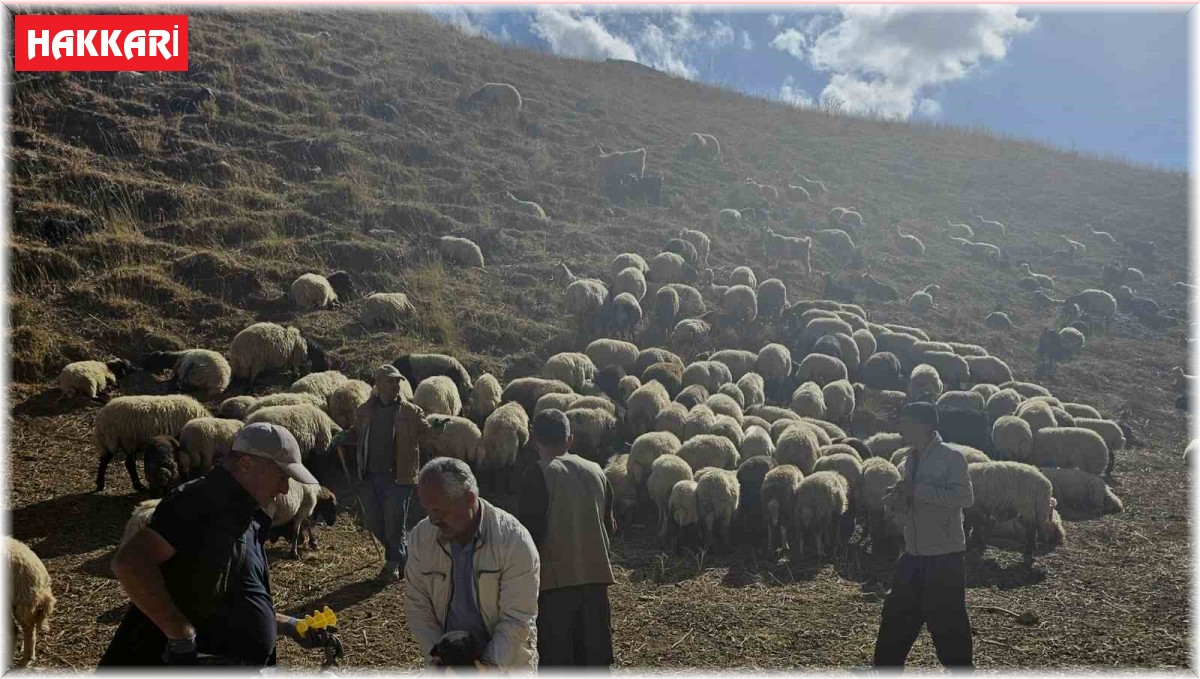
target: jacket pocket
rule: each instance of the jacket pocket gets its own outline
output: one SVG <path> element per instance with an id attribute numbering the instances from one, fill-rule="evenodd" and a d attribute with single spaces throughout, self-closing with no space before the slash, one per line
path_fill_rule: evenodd
<path id="1" fill-rule="evenodd" d="M 426 581 L 431 602 L 432 601 L 437 624 L 444 625 L 447 616 L 451 594 L 450 587 L 450 579 L 448 574 L 440 571 L 427 571 L 421 573 L 421 577 Z"/>
<path id="2" fill-rule="evenodd" d="M 501 572 L 497 570 L 485 570 L 478 573 L 478 603 L 482 617 L 489 628 L 493 627 L 500 615 L 499 593 Z"/>

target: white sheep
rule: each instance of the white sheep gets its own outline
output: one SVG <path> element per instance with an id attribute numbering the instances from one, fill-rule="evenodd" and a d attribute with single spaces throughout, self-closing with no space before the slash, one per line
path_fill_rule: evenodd
<path id="1" fill-rule="evenodd" d="M 441 375 L 437 375 L 422 380 L 414 391 L 413 403 L 419 406 L 426 414 L 438 414 L 456 416 L 462 411 L 462 402 L 457 387 L 451 378 Z"/>
<path id="2" fill-rule="evenodd" d="M 594 163 L 601 177 L 617 177 L 629 174 L 634 174 L 641 178 L 644 174 L 647 151 L 643 148 L 627 151 L 618 151 L 606 153 L 597 145 L 592 147 L 594 154 Z"/>
<path id="3" fill-rule="evenodd" d="M 570 407 L 566 410 L 579 409 L 599 409 L 604 410 L 610 414 L 616 416 L 617 414 L 617 404 L 606 395 L 597 395 L 595 396 L 582 396 L 571 403 Z"/>
<path id="4" fill-rule="evenodd" d="M 791 394 L 790 409 L 803 417 L 807 416 L 822 420 L 826 414 L 823 391 L 817 383 L 810 381 L 805 381 Z"/>
<path id="5" fill-rule="evenodd" d="M 710 395 L 705 404 L 717 415 L 724 415 L 733 418 L 737 423 L 740 430 L 741 424 L 744 414 L 743 409 L 731 395 L 719 391 Z M 721 385 L 721 389 L 728 388 L 737 393 L 740 398 L 741 392 L 732 384 L 727 382 Z"/>
<path id="6" fill-rule="evenodd" d="M 925 252 L 925 247 L 922 241 L 916 236 L 909 234 L 905 234 L 901 232 L 901 225 L 897 222 L 892 225 L 894 233 L 897 237 L 897 247 L 901 253 L 914 257 L 922 257 Z"/>
<path id="7" fill-rule="evenodd" d="M 748 373 L 753 372 L 757 361 L 757 354 L 749 351 L 736 349 L 724 349 L 710 355 L 708 360 L 722 363 L 727 367 L 732 380 L 739 380 Z"/>
<path id="8" fill-rule="evenodd" d="M 660 457 L 666 455 L 676 455 L 683 442 L 673 434 L 668 432 L 648 432 L 638 436 L 634 441 L 630 449 L 628 467 L 630 476 L 634 484 L 640 488 L 645 486 L 655 462 Z"/>
<path id="9" fill-rule="evenodd" d="M 123 456 L 133 489 L 139 492 L 145 489 L 139 480 L 136 469 L 136 456 L 143 446 L 157 436 L 177 438 L 181 429 L 189 420 L 210 416 L 208 410 L 193 398 L 183 395 L 158 396 L 144 395 L 118 397 L 103 406 L 96 415 L 94 427 L 99 456 L 96 483 L 97 492 L 104 491 L 107 467 L 117 456 Z"/>
<path id="10" fill-rule="evenodd" d="M 555 409 L 564 411 L 568 410 L 573 403 L 583 397 L 575 393 L 547 393 L 538 398 L 534 407 L 532 414 L 535 416 L 541 412 L 548 409 Z"/>
<path id="11" fill-rule="evenodd" d="M 517 88 L 511 84 L 505 83 L 488 82 L 476 89 L 466 100 L 471 103 L 485 106 L 493 109 L 506 111 L 512 114 L 520 113 L 522 106 L 522 98 Z"/>
<path id="12" fill-rule="evenodd" d="M 1121 500 L 1103 480 L 1099 477 L 1077 469 L 1049 468 L 1038 469 L 1053 485 L 1053 494 L 1060 507 L 1066 507 L 1085 512 L 1106 514 L 1123 512 L 1124 506 Z"/>
<path id="13" fill-rule="evenodd" d="M 445 456 L 461 460 L 476 468 L 486 455 L 486 449 L 483 443 L 482 433 L 476 424 L 470 420 L 460 417 L 426 412 L 431 427 L 421 443 L 429 447 L 434 456 Z"/>
<path id="14" fill-rule="evenodd" d="M 964 357 L 950 351 L 924 351 L 917 356 L 913 363 L 925 363 L 936 369 L 944 384 L 961 388 L 965 387 L 970 381 L 969 365 Z"/>
<path id="15" fill-rule="evenodd" d="M 910 376 L 907 392 L 908 398 L 913 401 L 925 401 L 934 402 L 943 391 L 943 383 L 937 370 L 931 365 L 923 363 L 914 368 Z"/>
<path id="16" fill-rule="evenodd" d="M 953 223 L 948 218 L 944 218 L 947 225 L 943 229 L 950 237 L 970 241 L 975 237 L 974 231 L 968 224 L 962 223 Z"/>
<path id="17" fill-rule="evenodd" d="M 661 286 L 660 291 L 664 289 L 674 291 L 678 297 L 679 303 L 678 315 L 681 319 L 696 318 L 705 314 L 707 310 L 701 293 L 695 287 L 680 283 L 673 283 Z"/>
<path id="18" fill-rule="evenodd" d="M 316 395 L 321 401 L 322 407 L 327 407 L 327 399 L 337 388 L 349 380 L 341 371 L 327 371 L 311 373 L 293 382 L 288 391 L 294 393 L 306 393 Z"/>
<path id="19" fill-rule="evenodd" d="M 831 471 L 822 471 L 805 475 L 797 488 L 795 504 L 798 552 L 803 555 L 803 548 L 808 536 L 812 536 L 816 544 L 817 559 L 821 561 L 830 530 L 836 531 L 842 516 L 849 510 L 849 484 L 841 474 Z"/>
<path id="20" fill-rule="evenodd" d="M 572 436 L 574 440 L 573 452 L 598 463 L 606 460 L 617 442 L 618 423 L 614 415 L 605 410 L 594 408 L 582 409 L 574 408 L 565 412 L 568 419 Z"/>
<path id="21" fill-rule="evenodd" d="M 326 278 L 320 274 L 306 273 L 297 278 L 291 285 L 289 291 L 289 299 L 294 308 L 303 311 L 329 308 L 338 302 L 337 294 Z"/>
<path id="22" fill-rule="evenodd" d="M 744 436 L 739 452 L 743 460 L 758 456 L 775 458 L 775 446 L 767 429 L 757 425 L 752 425 L 745 429 Z"/>
<path id="23" fill-rule="evenodd" d="M 824 402 L 826 409 L 826 420 L 835 423 L 848 423 L 852 418 L 855 408 L 855 394 L 852 384 L 846 379 L 840 379 L 825 384 L 822 389 Z"/>
<path id="24" fill-rule="evenodd" d="M 1010 388 L 1003 388 L 999 392 L 988 398 L 985 408 L 989 420 L 993 422 L 1003 416 L 1010 415 L 1014 415 L 1024 398 L 1022 395 L 1015 390 Z"/>
<path id="25" fill-rule="evenodd" d="M 729 208 L 720 209 L 717 216 L 718 227 L 729 229 L 740 225 L 742 217 L 741 213 L 737 210 Z"/>
<path id="26" fill-rule="evenodd" d="M 327 410 L 333 420 L 344 429 L 349 429 L 353 427 L 358 408 L 370 399 L 372 391 L 372 386 L 361 380 L 348 380 L 337 386 L 327 399 Z"/>
<path id="27" fill-rule="evenodd" d="M 760 349 L 756 363 L 755 370 L 766 382 L 773 382 L 787 379 L 791 375 L 792 369 L 791 353 L 784 345 L 776 343 L 770 343 Z"/>
<path id="28" fill-rule="evenodd" d="M 96 400 L 118 384 L 118 379 L 130 370 L 129 363 L 120 359 L 106 363 L 97 361 L 83 361 L 71 363 L 64 367 L 57 379 L 58 386 L 64 398 L 74 398 L 81 395 Z"/>
<path id="29" fill-rule="evenodd" d="M 733 285 L 724 294 L 722 307 L 732 322 L 747 323 L 754 321 L 758 316 L 758 299 L 754 288 L 743 285 Z"/>
<path id="30" fill-rule="evenodd" d="M 1086 245 L 1070 238 L 1065 234 L 1060 234 L 1059 237 L 1062 240 L 1072 259 L 1076 257 L 1086 255 Z"/>
<path id="31" fill-rule="evenodd" d="M 796 493 L 804 475 L 795 465 L 781 464 L 770 470 L 764 478 L 761 488 L 760 499 L 767 528 L 767 555 L 773 556 L 777 547 L 788 548 L 788 540 L 794 530 Z M 779 537 L 778 543 L 775 536 Z"/>
<path id="32" fill-rule="evenodd" d="M 910 296 L 909 303 L 910 310 L 918 314 L 922 314 L 926 313 L 932 309 L 934 305 L 932 293 L 940 290 L 940 286 L 934 284 L 930 284 L 924 288 L 915 292 Z"/>
<path id="33" fill-rule="evenodd" d="M 727 438 L 710 434 L 701 434 L 684 441 L 677 454 L 690 465 L 694 472 L 704 467 L 711 467 L 730 470 L 736 469 L 740 459 L 736 446 Z"/>
<path id="34" fill-rule="evenodd" d="M 685 146 L 683 155 L 686 157 L 695 157 L 703 160 L 714 161 L 719 161 L 720 157 L 720 147 L 717 138 L 711 135 L 692 132 L 688 137 L 688 140 Z"/>
<path id="35" fill-rule="evenodd" d="M 711 428 L 715 425 L 717 416 L 707 405 L 701 404 L 692 408 L 689 412 L 684 425 L 684 435 L 680 440 L 685 442 L 693 438 L 698 435 L 710 433 Z"/>
<path id="36" fill-rule="evenodd" d="M 788 199 L 797 202 L 810 202 L 812 198 L 810 193 L 806 187 L 798 185 L 794 185 L 789 183 L 790 184 L 786 184 L 786 195 Z"/>
<path id="37" fill-rule="evenodd" d="M 1103 438 L 1092 430 L 1079 427 L 1046 427 L 1034 432 L 1033 458 L 1038 467 L 1054 467 L 1075 468 L 1096 475 L 1102 474 L 1106 469 L 1109 458 L 1109 452 Z"/>
<path id="38" fill-rule="evenodd" d="M 671 402 L 657 414 L 654 420 L 653 430 L 671 433 L 682 440 L 684 436 L 688 410 L 684 405 L 676 402 Z"/>
<path id="39" fill-rule="evenodd" d="M 573 282 L 567 287 L 565 294 L 566 312 L 582 322 L 592 322 L 597 314 L 603 307 L 609 292 L 602 282 L 591 279 L 581 279 Z"/>
<path id="40" fill-rule="evenodd" d="M 980 413 L 984 412 L 986 401 L 982 394 L 972 391 L 946 391 L 937 398 L 936 403 L 940 408 L 955 408 L 975 411 Z"/>
<path id="41" fill-rule="evenodd" d="M 963 356 L 962 360 L 966 363 L 970 382 L 974 384 L 979 384 L 983 383 L 1000 385 L 1013 380 L 1012 369 L 1000 358 L 993 356 Z"/>
<path id="42" fill-rule="evenodd" d="M 999 385 L 982 383 L 971 387 L 970 391 L 979 394 L 984 399 L 985 407 L 988 400 L 994 395 L 1000 391 Z"/>
<path id="43" fill-rule="evenodd" d="M 813 313 L 807 321 L 802 313 L 800 321 L 804 324 L 798 340 L 801 347 L 810 348 L 818 339 L 827 335 L 843 334 L 851 337 L 856 330 L 850 326 L 848 322 L 838 317 L 830 317 Z M 823 311 L 821 310 L 809 310 L 813 312 Z M 804 314 L 810 314 L 807 310 Z"/>
<path id="44" fill-rule="evenodd" d="M 509 469 L 516 463 L 519 452 L 529 441 L 529 417 L 520 403 L 510 402 L 497 407 L 486 419 L 482 432 L 482 444 L 485 452 L 480 467 L 485 472 Z"/>
<path id="45" fill-rule="evenodd" d="M 706 433 L 728 439 L 739 451 L 739 455 L 743 446 L 745 435 L 741 426 L 736 419 L 731 416 L 722 414 L 716 416 L 715 421 Z"/>
<path id="46" fill-rule="evenodd" d="M 627 252 L 619 254 L 615 257 L 610 265 L 610 277 L 615 278 L 623 271 L 628 268 L 634 268 L 644 275 L 649 268 L 645 260 L 639 254 Z"/>
<path id="47" fill-rule="evenodd" d="M 324 411 L 313 405 L 284 405 L 263 408 L 256 411 L 248 417 L 246 424 L 265 422 L 281 426 L 289 431 L 296 440 L 304 457 L 325 452 L 329 447 L 333 439 L 342 429 Z"/>
<path id="48" fill-rule="evenodd" d="M 245 420 L 249 410 L 255 405 L 258 399 L 254 396 L 244 395 L 228 398 L 221 402 L 216 412 L 216 417 L 224 419 L 230 419 Z"/>
<path id="49" fill-rule="evenodd" d="M 960 244 L 962 248 L 966 253 L 968 257 L 990 263 L 999 263 L 1003 258 L 1002 250 L 997 246 L 991 243 L 983 242 L 973 242 L 965 241 Z"/>
<path id="50" fill-rule="evenodd" d="M 697 508 L 704 543 L 706 547 L 712 544 L 714 536 L 718 537 L 721 545 L 727 547 L 731 545 L 729 532 L 732 521 L 739 505 L 740 487 L 735 471 L 719 469 L 700 478 L 697 482 L 696 494 Z"/>
<path id="51" fill-rule="evenodd" d="M 647 291 L 647 283 L 643 272 L 635 267 L 628 267 L 618 273 L 614 281 L 612 292 L 614 296 L 624 293 L 628 293 L 640 302 L 644 299 Z"/>
<path id="52" fill-rule="evenodd" d="M 1021 403 L 1014 414 L 1028 423 L 1033 433 L 1036 434 L 1040 429 L 1054 427 L 1058 425 L 1050 404 L 1044 401 L 1030 399 Z"/>
<path id="53" fill-rule="evenodd" d="M 1020 462 L 1033 462 L 1033 444 L 1034 436 L 1033 431 L 1027 421 L 1013 415 L 1004 415 L 995 420 L 992 426 L 992 436 L 993 446 L 1005 459 Z"/>
<path id="54" fill-rule="evenodd" d="M 816 230 L 812 235 L 818 245 L 842 259 L 849 259 L 854 255 L 857 249 L 853 240 L 845 230 L 835 229 Z"/>
<path id="55" fill-rule="evenodd" d="M 540 374 L 543 378 L 559 380 L 567 384 L 577 391 L 582 390 L 584 386 L 594 381 L 597 369 L 590 358 L 582 353 L 567 352 L 554 355 L 547 359 L 543 366 Z"/>
<path id="56" fill-rule="evenodd" d="M 820 443 L 813 429 L 793 424 L 786 427 L 776 440 L 775 460 L 781 465 L 793 465 L 806 475 L 811 473 L 819 455 Z"/>
<path id="57" fill-rule="evenodd" d="M 391 293 L 375 292 L 363 299 L 360 305 L 358 316 L 359 322 L 368 329 L 379 327 L 400 328 L 406 319 L 410 318 L 416 314 L 416 309 L 405 293 Z"/>
<path id="58" fill-rule="evenodd" d="M 676 484 L 682 481 L 692 482 L 693 478 L 692 470 L 688 463 L 674 454 L 664 454 L 654 458 L 650 465 L 649 470 L 644 477 L 646 490 L 658 511 L 659 533 L 660 538 L 667 537 L 671 518 L 670 503 L 673 490 Z"/>
<path id="59" fill-rule="evenodd" d="M 685 319 L 677 323 L 671 333 L 671 343 L 676 347 L 684 351 L 702 346 L 707 341 L 712 330 L 712 326 L 708 322 L 697 319 Z"/>
<path id="60" fill-rule="evenodd" d="M 228 452 L 236 435 L 243 427 L 243 422 L 239 420 L 202 417 L 190 420 L 181 428 L 178 439 L 180 450 L 178 461 L 179 469 L 182 478 L 195 478 L 208 472 L 220 456 Z"/>
<path id="61" fill-rule="evenodd" d="M 1081 417 L 1074 417 L 1073 426 L 1092 430 L 1101 436 L 1104 440 L 1110 455 L 1109 463 L 1105 471 L 1105 475 L 1111 475 L 1114 464 L 1116 452 L 1125 448 L 1127 442 L 1122 429 L 1119 423 L 1101 418 Z"/>
<path id="62" fill-rule="evenodd" d="M 676 482 L 671 491 L 668 502 L 668 508 L 670 519 L 670 528 L 668 532 L 676 537 L 683 531 L 699 524 L 699 514 L 696 497 L 697 481 L 684 479 Z"/>
<path id="63" fill-rule="evenodd" d="M 854 341 L 858 346 L 858 351 L 860 358 L 860 363 L 876 353 L 878 348 L 876 339 L 872 333 L 866 329 L 854 330 L 851 336 Z"/>
<path id="64" fill-rule="evenodd" d="M 745 404 L 744 409 L 765 404 L 765 383 L 763 377 L 756 372 L 748 372 L 738 379 L 736 385 L 743 395 Z"/>
<path id="65" fill-rule="evenodd" d="M 637 346 L 629 342 L 605 338 L 592 341 L 585 349 L 585 353 L 593 362 L 597 370 L 602 370 L 609 366 L 619 366 L 627 372 L 632 371 L 639 352 Z"/>
<path id="66" fill-rule="evenodd" d="M 994 238 L 1001 239 L 1007 236 L 1007 230 L 1004 224 L 997 221 L 988 220 L 979 215 L 974 215 L 977 224 L 977 228 L 980 232 Z"/>
<path id="67" fill-rule="evenodd" d="M 326 409 L 326 401 L 315 394 L 304 393 L 281 392 L 262 397 L 256 400 L 251 406 L 247 408 L 242 419 L 246 419 L 259 410 L 269 407 L 289 405 L 311 405 L 320 409 Z"/>
<path id="68" fill-rule="evenodd" d="M 977 462 L 968 465 L 973 494 L 973 505 L 964 511 L 964 520 L 971 528 L 972 537 L 978 542 L 984 537 L 979 529 L 995 520 L 1014 515 L 1025 530 L 1026 539 L 1024 554 L 1027 564 L 1032 561 L 1037 542 L 1055 546 L 1062 544 L 1066 533 L 1056 518 L 1052 484 L 1035 466 L 1017 462 Z"/>
<path id="69" fill-rule="evenodd" d="M 1116 299 L 1113 295 L 1103 290 L 1093 289 L 1086 289 L 1076 294 L 1067 297 L 1064 303 L 1064 307 L 1073 304 L 1083 313 L 1102 319 L 1106 324 L 1115 318 L 1118 308 Z"/>
<path id="70" fill-rule="evenodd" d="M 808 354 L 800 363 L 796 378 L 802 381 L 812 381 L 823 387 L 825 385 L 838 380 L 845 380 L 849 377 L 846 365 L 838 358 L 822 354 Z"/>
<path id="71" fill-rule="evenodd" d="M 711 241 L 708 235 L 701 231 L 685 228 L 679 232 L 678 237 L 683 240 L 690 243 L 696 248 L 698 257 L 700 263 L 707 265 L 711 247 Z"/>
<path id="72" fill-rule="evenodd" d="M 626 419 L 630 432 L 636 437 L 656 429 L 656 421 L 660 414 L 670 406 L 672 400 L 665 387 L 659 381 L 653 380 L 644 384 L 633 392 L 626 401 Z"/>
<path id="73" fill-rule="evenodd" d="M 269 322 L 261 322 L 250 325 L 238 333 L 232 341 L 229 353 L 229 364 L 233 378 L 247 381 L 251 387 L 259 374 L 265 371 L 284 368 L 299 369 L 304 366 L 308 356 L 308 344 L 297 328 L 285 327 Z"/>
<path id="74" fill-rule="evenodd" d="M 867 438 L 864 442 L 870 451 L 873 457 L 888 459 L 905 445 L 901 435 L 893 432 L 878 432 Z"/>
<path id="75" fill-rule="evenodd" d="M 689 279 L 694 278 L 693 269 L 680 255 L 672 252 L 661 252 L 649 260 L 649 268 L 648 279 L 659 284 L 677 284 L 686 283 Z"/>
<path id="76" fill-rule="evenodd" d="M 278 496 L 273 504 L 266 511 L 272 518 L 271 526 L 275 528 L 289 526 L 286 534 L 290 547 L 289 553 L 292 558 L 298 559 L 302 531 L 307 528 L 310 549 L 317 546 L 311 527 L 313 515 L 319 504 L 326 503 L 332 505 L 324 513 L 328 516 L 336 516 L 336 498 L 330 490 L 322 486 L 313 484 L 302 484 L 289 477 L 289 489 L 287 493 Z"/>
<path id="77" fill-rule="evenodd" d="M 228 389 L 232 376 L 232 369 L 229 362 L 219 352 L 203 349 L 188 349 L 180 351 L 153 352 L 143 359 L 143 366 L 146 370 L 155 371 L 169 367 L 172 371 L 171 383 L 184 391 L 198 391 L 209 399 L 216 396 Z"/>
<path id="78" fill-rule="evenodd" d="M 47 634 L 50 630 L 49 620 L 53 613 L 56 602 L 49 573 L 41 559 L 26 545 L 10 536 L 5 536 L 5 545 L 9 567 L 9 593 L 14 630 L 18 626 L 22 634 L 22 653 L 16 663 L 16 667 L 26 667 L 37 658 L 37 633 Z"/>
<path id="79" fill-rule="evenodd" d="M 484 268 L 484 258 L 480 247 L 469 239 L 451 236 L 443 236 L 438 239 L 439 253 L 441 257 L 451 262 L 462 266 Z"/>
<path id="80" fill-rule="evenodd" d="M 756 277 L 752 269 L 747 266 L 738 266 L 730 273 L 729 280 L 730 286 L 743 285 L 752 288 L 756 288 L 758 284 Z"/>

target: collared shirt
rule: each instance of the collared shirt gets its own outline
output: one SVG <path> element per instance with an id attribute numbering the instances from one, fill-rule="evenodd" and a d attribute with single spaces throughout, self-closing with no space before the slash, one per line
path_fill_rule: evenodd
<path id="1" fill-rule="evenodd" d="M 474 559 L 476 540 L 474 534 L 465 544 L 449 543 L 452 565 L 451 569 L 452 591 L 446 618 L 444 632 L 463 631 L 473 634 L 480 643 L 481 647 L 485 646 L 491 639 L 477 603 L 474 581 Z"/>

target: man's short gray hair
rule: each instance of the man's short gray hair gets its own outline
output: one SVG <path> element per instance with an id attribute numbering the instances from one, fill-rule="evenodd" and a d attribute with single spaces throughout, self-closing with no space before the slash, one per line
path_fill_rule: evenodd
<path id="1" fill-rule="evenodd" d="M 436 457 L 425 464 L 420 471 L 418 477 L 418 484 L 429 482 L 435 479 L 440 480 L 443 489 L 450 497 L 458 497 L 468 490 L 479 496 L 479 490 L 477 481 L 470 468 L 464 461 L 448 457 Z"/>

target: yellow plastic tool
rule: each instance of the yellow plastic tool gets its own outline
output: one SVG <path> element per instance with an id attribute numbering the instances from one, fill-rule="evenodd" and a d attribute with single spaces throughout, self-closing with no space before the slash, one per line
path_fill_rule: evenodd
<path id="1" fill-rule="evenodd" d="M 303 637 L 309 629 L 321 629 L 332 626 L 336 626 L 337 622 L 337 618 L 334 612 L 329 606 L 325 606 L 322 611 L 314 611 L 313 614 L 306 616 L 296 624 L 296 629 L 298 634 Z"/>

